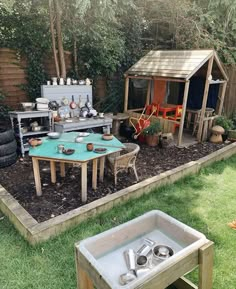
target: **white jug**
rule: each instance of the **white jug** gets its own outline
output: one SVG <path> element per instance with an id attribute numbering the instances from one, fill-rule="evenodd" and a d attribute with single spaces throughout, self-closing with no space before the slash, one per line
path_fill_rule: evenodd
<path id="1" fill-rule="evenodd" d="M 86 78 L 85 83 L 87 85 L 91 85 L 91 80 L 88 78 Z"/>
<path id="2" fill-rule="evenodd" d="M 66 84 L 69 85 L 71 85 L 71 78 L 68 77 L 66 80 Z"/>
<path id="3" fill-rule="evenodd" d="M 58 84 L 57 81 L 57 77 L 52 77 L 52 85 L 57 85 Z"/>
<path id="4" fill-rule="evenodd" d="M 59 83 L 60 85 L 64 85 L 64 79 L 62 78 L 60 78 Z"/>

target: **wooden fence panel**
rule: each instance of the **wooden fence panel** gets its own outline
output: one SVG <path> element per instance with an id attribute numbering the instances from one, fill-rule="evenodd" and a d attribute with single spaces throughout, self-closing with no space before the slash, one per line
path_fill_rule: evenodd
<path id="1" fill-rule="evenodd" d="M 15 50 L 5 48 L 1 48 L 0 51 L 0 89 L 3 94 L 6 98 L 1 102 L 7 105 L 14 109 L 18 108 L 20 102 L 23 102 L 28 100 L 26 93 L 21 89 L 20 85 L 25 84 L 26 82 L 26 75 L 24 69 L 26 64 L 25 59 L 19 58 Z"/>
<path id="2" fill-rule="evenodd" d="M 224 114 L 230 117 L 234 111 L 235 113 L 236 111 L 236 65 L 232 65 L 234 66 L 229 66 L 225 67 L 227 75 L 228 75 L 229 79 L 227 86 L 224 103 L 223 109 L 224 107 Z"/>
<path id="3" fill-rule="evenodd" d="M 0 102 L 9 106 L 13 109 L 19 109 L 20 102 L 29 101 L 29 98 L 24 90 L 21 89 L 21 85 L 27 84 L 27 76 L 25 70 L 27 66 L 27 60 L 23 57 L 19 57 L 19 54 L 15 50 L 6 48 L 0 48 L 0 90 L 6 98 Z M 44 67 L 46 72 L 49 76 L 49 80 L 56 75 L 54 64 L 54 60 L 52 54 L 49 54 L 44 61 Z M 71 53 L 69 52 L 65 52 L 65 59 L 67 72 L 72 68 Z"/>

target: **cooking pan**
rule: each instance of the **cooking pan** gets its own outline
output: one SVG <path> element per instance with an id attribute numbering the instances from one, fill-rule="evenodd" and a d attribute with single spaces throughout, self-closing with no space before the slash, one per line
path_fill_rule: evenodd
<path id="1" fill-rule="evenodd" d="M 76 104 L 75 100 L 74 102 L 74 97 L 72 94 L 72 100 L 70 104 L 70 108 L 73 109 L 75 109 L 77 105 Z"/>
<path id="2" fill-rule="evenodd" d="M 87 95 L 87 100 L 85 104 L 85 105 L 89 110 L 93 107 L 92 106 L 89 100 L 89 95 Z"/>

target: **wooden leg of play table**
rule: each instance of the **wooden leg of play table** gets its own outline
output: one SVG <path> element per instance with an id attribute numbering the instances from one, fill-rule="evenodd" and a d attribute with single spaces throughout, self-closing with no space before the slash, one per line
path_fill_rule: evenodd
<path id="1" fill-rule="evenodd" d="M 55 161 L 50 161 L 50 165 L 51 175 L 51 181 L 52 183 L 56 183 L 56 168 Z"/>
<path id="2" fill-rule="evenodd" d="M 87 163 L 85 162 L 81 164 L 81 196 L 82 202 L 86 202 L 87 200 Z"/>
<path id="3" fill-rule="evenodd" d="M 201 289 L 212 289 L 213 283 L 213 242 L 209 241 L 209 242 L 199 249 L 199 281 L 198 288 Z"/>
<path id="4" fill-rule="evenodd" d="M 174 287 L 178 289 L 198 289 L 198 287 L 189 280 L 187 278 L 183 277 L 180 278 L 173 283 Z"/>
<path id="5" fill-rule="evenodd" d="M 95 191 L 97 188 L 97 169 L 98 159 L 94 159 L 93 162 L 93 166 L 92 181 L 92 187 Z"/>
<path id="6" fill-rule="evenodd" d="M 104 176 L 104 171 L 105 157 L 101 157 L 100 160 L 100 166 L 99 181 L 102 182 L 103 182 Z"/>
<path id="7" fill-rule="evenodd" d="M 94 289 L 94 287 L 93 283 L 84 270 L 80 268 L 78 268 L 78 289 Z"/>
<path id="8" fill-rule="evenodd" d="M 35 184 L 36 188 L 36 192 L 37 196 L 41 196 L 42 194 L 41 181 L 39 167 L 39 162 L 37 158 L 32 157 L 33 170 L 34 174 Z"/>
<path id="9" fill-rule="evenodd" d="M 64 162 L 60 162 L 60 175 L 61 177 L 65 177 L 65 163 Z"/>
<path id="10" fill-rule="evenodd" d="M 76 273 L 77 279 L 77 289 L 94 289 L 94 287 L 93 283 L 86 272 L 81 268 L 80 263 L 78 259 L 78 251 L 76 248 L 75 253 L 75 261 L 76 269 L 77 275 Z"/>

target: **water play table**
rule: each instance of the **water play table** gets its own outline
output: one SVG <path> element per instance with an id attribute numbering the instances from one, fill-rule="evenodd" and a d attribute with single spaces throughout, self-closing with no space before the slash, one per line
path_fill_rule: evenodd
<path id="1" fill-rule="evenodd" d="M 50 162 L 51 178 L 52 183 L 56 183 L 56 162 L 60 162 L 60 173 L 62 177 L 65 177 L 65 163 L 80 164 L 81 166 L 81 194 L 82 202 L 87 202 L 87 165 L 89 161 L 93 161 L 92 180 L 92 188 L 97 189 L 97 175 L 98 159 L 99 161 L 99 170 L 100 168 L 99 180 L 103 182 L 104 172 L 105 156 L 121 151 L 125 146 L 117 139 L 115 137 L 109 141 L 103 140 L 101 134 L 90 134 L 86 137 L 84 137 L 82 143 L 76 143 L 74 139 L 78 136 L 78 132 L 71 132 L 69 133 L 63 133 L 59 139 L 49 139 L 48 137 L 42 138 L 43 142 L 42 145 L 32 148 L 30 148 L 29 154 L 32 158 L 33 167 L 36 190 L 36 194 L 41 197 L 42 193 L 41 179 L 40 175 L 39 162 L 41 160 Z M 57 148 L 58 144 L 64 144 L 65 148 L 75 149 L 75 152 L 71 155 L 66 155 L 57 152 Z M 102 147 L 107 149 L 105 153 L 100 154 L 93 151 L 87 151 L 86 146 L 87 143 L 93 143 L 95 148 L 100 148 Z"/>
<path id="2" fill-rule="evenodd" d="M 207 239 L 204 235 L 161 211 L 154 210 L 125 223 L 75 244 L 75 254 L 77 273 L 78 289 L 164 289 L 173 283 L 176 289 L 212 289 L 213 259 L 213 243 Z M 156 264 L 148 270 L 137 273 L 137 278 L 126 285 L 121 285 L 119 278 L 120 275 L 128 271 L 123 254 L 125 250 L 132 249 L 136 250 L 141 247 L 145 238 L 155 241 L 157 245 L 165 245 L 169 246 L 174 250 L 174 254 L 169 258 Z M 198 287 L 183 276 L 198 266 L 199 270 Z"/>

